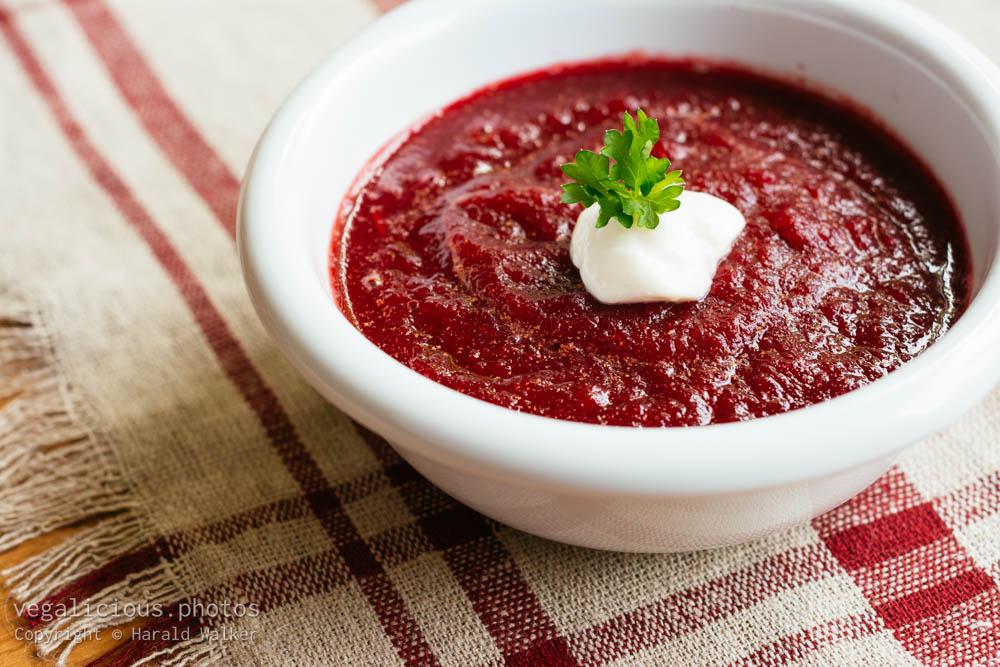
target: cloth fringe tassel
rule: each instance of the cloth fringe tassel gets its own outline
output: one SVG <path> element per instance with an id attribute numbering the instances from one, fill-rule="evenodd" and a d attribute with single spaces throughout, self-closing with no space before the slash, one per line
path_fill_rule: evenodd
<path id="1" fill-rule="evenodd" d="M 107 628 L 137 621 L 137 616 L 126 614 L 140 606 L 167 605 L 184 597 L 170 564 L 158 555 L 137 572 L 97 577 L 101 568 L 156 541 L 158 536 L 138 504 L 109 439 L 90 425 L 86 410 L 59 371 L 58 359 L 40 312 L 17 296 L 0 289 L 0 553 L 61 528 L 86 522 L 90 524 L 58 544 L 0 573 L 17 609 L 28 624 L 45 630 L 31 633 L 39 655 L 63 665 L 79 642 Z M 129 663 L 179 665 L 219 661 L 219 648 L 197 636 L 141 656 L 129 652 Z M 93 609 L 102 604 L 120 613 L 66 613 L 44 616 L 44 608 L 58 611 L 58 606 Z M 96 581 L 80 600 L 68 596 L 90 577 Z M 122 652 L 120 646 L 95 661 L 100 664 Z"/>

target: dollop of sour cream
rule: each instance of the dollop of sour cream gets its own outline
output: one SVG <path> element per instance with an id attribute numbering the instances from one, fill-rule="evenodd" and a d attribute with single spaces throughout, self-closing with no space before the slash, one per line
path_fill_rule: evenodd
<path id="1" fill-rule="evenodd" d="M 590 294 L 603 303 L 611 304 L 661 301 L 672 302 L 698 301 L 708 294 L 716 270 L 745 226 L 745 219 L 738 209 L 722 199 L 706 193 L 685 190 L 679 195 L 680 207 L 673 211 L 661 214 L 657 228 L 626 228 L 613 219 L 604 228 L 595 228 L 600 206 L 593 204 L 579 215 L 571 240 L 571 259 L 579 270 L 585 287 Z"/>

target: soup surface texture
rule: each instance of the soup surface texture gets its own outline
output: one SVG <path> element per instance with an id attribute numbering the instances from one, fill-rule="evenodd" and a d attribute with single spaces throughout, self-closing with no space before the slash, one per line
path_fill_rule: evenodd
<path id="1" fill-rule="evenodd" d="M 944 333 L 968 304 L 970 261 L 961 226 L 948 197 L 926 167 L 888 133 L 855 110 L 792 85 L 727 66 L 631 58 L 555 68 L 491 86 L 447 108 L 411 132 L 369 172 L 341 210 L 331 250 L 331 278 L 338 305 L 368 339 L 395 359 L 443 385 L 501 406 L 560 419 L 620 425 L 672 426 L 720 423 L 772 415 L 822 401 L 869 383 L 914 357 Z M 748 224 L 717 271 L 709 296 L 698 302 L 606 306 L 588 296 L 568 255 L 570 237 L 581 206 L 561 204 L 561 184 L 568 181 L 560 169 L 581 148 L 600 150 L 605 130 L 621 127 L 623 111 L 639 107 L 659 120 L 660 140 L 652 152 L 683 171 L 688 188 L 721 197 L 741 210 Z"/>

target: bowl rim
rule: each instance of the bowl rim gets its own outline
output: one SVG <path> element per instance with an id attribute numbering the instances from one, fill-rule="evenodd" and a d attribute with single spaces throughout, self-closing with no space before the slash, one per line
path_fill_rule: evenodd
<path id="1" fill-rule="evenodd" d="M 952 422 L 989 392 L 1000 376 L 1000 268 L 1000 243 L 993 256 L 986 278 L 963 316 L 944 336 L 922 354 L 885 377 L 839 397 L 779 415 L 741 422 L 691 427 L 623 427 L 566 421 L 520 412 L 476 399 L 430 380 L 385 354 L 351 325 L 325 292 L 311 287 L 302 271 L 313 272 L 287 239 L 288 221 L 274 192 L 287 151 L 316 100 L 344 69 L 361 66 L 366 56 L 395 36 L 448 13 L 474 10 L 480 4 L 463 0 L 413 0 L 382 17 L 329 56 L 296 88 L 271 121 L 255 149 L 243 183 L 238 216 L 238 249 L 245 280 L 255 310 L 280 349 L 313 386 L 349 415 L 403 449 L 468 472 L 548 487 L 561 486 L 582 494 L 693 495 L 742 492 L 828 476 L 886 456 Z M 962 99 L 972 97 L 992 138 L 994 157 L 1000 162 L 1000 73 L 992 62 L 963 39 L 923 13 L 896 0 L 742 0 L 738 5 L 806 11 L 861 27 L 938 68 L 963 85 Z M 512 9 L 531 0 L 513 0 L 505 4 Z M 710 0 L 709 5 L 731 6 L 735 3 Z"/>

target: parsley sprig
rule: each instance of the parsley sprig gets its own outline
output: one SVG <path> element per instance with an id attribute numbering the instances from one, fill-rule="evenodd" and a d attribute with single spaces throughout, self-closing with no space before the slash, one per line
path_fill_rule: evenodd
<path id="1" fill-rule="evenodd" d="M 576 154 L 574 162 L 562 165 L 563 172 L 576 182 L 563 185 L 562 201 L 569 204 L 580 202 L 588 207 L 598 202 L 600 213 L 596 224 L 598 228 L 606 226 L 611 218 L 616 218 L 626 229 L 635 226 L 655 229 L 659 222 L 659 214 L 676 209 L 681 205 L 677 198 L 683 190 L 684 184 L 680 170 L 669 171 L 670 159 L 650 157 L 650 152 L 660 136 L 657 120 L 646 116 L 642 109 L 637 109 L 635 119 L 626 111 L 623 117 L 623 131 L 608 130 L 604 138 L 604 146 L 598 154 L 588 150 L 581 150 Z"/>

